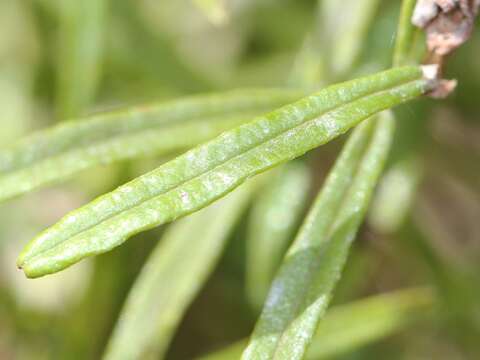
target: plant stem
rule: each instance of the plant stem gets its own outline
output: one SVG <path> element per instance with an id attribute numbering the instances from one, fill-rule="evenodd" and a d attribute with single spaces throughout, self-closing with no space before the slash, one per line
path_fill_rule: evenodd
<path id="1" fill-rule="evenodd" d="M 402 3 L 400 16 L 398 25 L 394 52 L 393 57 L 393 66 L 399 66 L 403 65 L 407 63 L 414 36 L 414 28 L 411 23 L 411 19 L 414 9 L 417 0 L 403 0 Z"/>

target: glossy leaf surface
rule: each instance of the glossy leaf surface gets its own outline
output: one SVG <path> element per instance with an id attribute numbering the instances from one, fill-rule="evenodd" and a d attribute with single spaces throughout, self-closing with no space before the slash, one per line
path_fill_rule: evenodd
<path id="1" fill-rule="evenodd" d="M 421 67 L 398 68 L 333 86 L 256 119 L 249 123 L 224 133 L 213 140 L 200 146 L 103 196 L 64 217 L 61 221 L 38 236 L 24 250 L 17 262 L 29 277 L 36 277 L 59 271 L 86 257 L 106 252 L 119 245 L 133 235 L 191 213 L 202 208 L 231 191 L 248 178 L 301 155 L 308 151 L 333 139 L 373 114 L 420 96 L 430 88 L 430 82 L 423 79 Z"/>

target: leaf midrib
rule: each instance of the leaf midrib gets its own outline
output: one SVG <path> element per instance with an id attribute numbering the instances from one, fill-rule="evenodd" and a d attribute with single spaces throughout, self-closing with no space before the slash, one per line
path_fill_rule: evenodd
<path id="1" fill-rule="evenodd" d="M 365 147 L 362 151 L 362 157 L 361 155 L 357 164 L 356 164 L 352 179 L 356 178 L 361 167 L 361 164 L 367 155 L 373 139 L 373 131 L 369 136 L 369 138 Z M 306 286 L 301 289 L 298 298 L 302 299 L 301 301 L 297 302 L 294 308 L 293 314 L 298 314 L 299 310 L 304 306 L 308 294 L 312 286 Z M 353 185 L 353 181 L 344 191 L 337 205 L 332 218 L 337 218 L 337 216 L 341 211 Z M 278 339 L 272 355 L 273 360 L 277 357 L 280 345 L 284 340 L 289 326 L 286 326 L 279 335 Z M 335 230 L 336 224 L 335 222 L 330 222 L 330 224 L 326 230 L 324 239 L 326 239 L 320 244 L 327 247 L 333 232 Z M 315 277 L 316 273 L 309 272 L 307 275 L 308 283 L 311 284 L 311 280 Z M 325 249 L 321 249 L 323 254 Z M 318 253 L 317 257 L 321 256 Z"/>
<path id="2" fill-rule="evenodd" d="M 184 126 L 193 125 L 198 122 L 199 126 L 203 125 L 198 121 L 209 118 L 211 118 L 202 116 L 200 117 L 186 120 L 178 121 L 174 123 L 166 123 L 161 125 L 138 129 L 137 131 L 129 133 L 119 133 L 114 136 L 103 138 L 84 144 L 80 144 L 80 143 L 62 151 L 37 160 L 36 162 L 24 165 L 3 173 L 0 172 L 0 179 L 6 177 L 13 175 L 16 173 L 33 168 L 37 165 L 65 157 L 72 156 L 72 154 L 79 153 L 104 146 L 107 147 L 113 146 L 116 142 L 125 142 L 131 139 L 136 140 L 144 136 L 148 136 L 151 131 L 157 132 L 162 131 L 165 127 L 171 130 L 180 128 Z M 226 121 L 225 122 L 239 123 L 241 119 L 250 117 L 259 112 L 264 110 L 263 108 L 260 108 L 245 112 L 245 117 L 234 112 L 213 116 L 215 119 L 210 119 L 206 126 Z M 128 154 L 120 158 L 131 158 Z"/>
<path id="3" fill-rule="evenodd" d="M 122 130 L 114 131 L 92 139 L 85 139 L 70 145 L 58 151 L 55 151 L 32 161 L 22 161 L 20 164 L 14 163 L 0 170 L 0 177 L 7 176 L 21 170 L 27 169 L 37 162 L 44 162 L 74 151 L 84 148 L 94 147 L 105 142 L 113 141 L 115 139 L 132 137 L 154 130 L 159 130 L 170 127 L 183 125 L 214 117 L 214 121 L 221 121 L 221 116 L 229 117 L 242 112 L 250 112 L 267 110 L 272 107 L 263 103 L 259 105 L 253 106 L 248 109 L 223 111 L 213 112 L 209 114 L 203 114 L 191 116 L 185 116 L 178 118 L 173 117 L 161 123 L 153 124 L 148 124 L 145 126 L 139 126 L 133 130 Z M 22 152 L 17 150 L 14 153 Z M 14 146 L 19 146 L 15 144 Z"/>
<path id="4" fill-rule="evenodd" d="M 373 90 L 369 91 L 351 99 L 351 100 L 336 106 L 327 107 L 323 112 L 310 117 L 306 117 L 301 123 L 272 135 L 266 138 L 261 142 L 251 147 L 239 154 L 233 155 L 229 159 L 224 159 L 216 165 L 189 178 L 185 179 L 161 192 L 141 201 L 136 204 L 99 221 L 84 228 L 64 239 L 36 253 L 35 255 L 24 258 L 24 264 L 28 263 L 31 260 L 36 258 L 62 244 L 69 239 L 74 238 L 106 221 L 110 220 L 122 215 L 123 212 L 130 211 L 155 198 L 166 194 L 185 184 L 210 172 L 238 157 L 259 147 L 273 139 L 277 138 L 288 132 L 296 129 L 302 126 L 306 123 L 325 115 L 332 111 L 337 110 L 358 100 L 370 96 L 378 94 L 387 93 L 396 88 L 419 81 L 422 77 L 418 76 L 417 78 L 408 80 L 389 86 L 377 91 Z M 274 112 L 280 111 L 290 105 L 285 105 Z M 215 140 L 212 140 L 200 146 L 208 146 L 209 143 Z M 247 126 L 250 124 L 246 124 L 239 127 Z M 258 119 L 263 119 L 263 117 L 259 117 Z M 254 119 L 251 123 L 255 121 Z"/>
<path id="5" fill-rule="evenodd" d="M 356 166 L 354 174 L 350 186 L 344 191 L 335 211 L 334 221 L 330 223 L 330 225 L 325 233 L 325 237 L 326 241 L 322 243 L 323 247 L 322 252 L 328 251 L 328 247 L 331 243 L 331 239 L 339 224 L 338 215 L 343 213 L 344 210 L 352 193 L 352 189 L 358 187 L 359 173 L 367 160 L 375 155 L 374 146 L 382 143 L 381 139 L 383 139 L 381 119 L 377 118 L 368 141 Z M 306 305 L 307 298 L 311 289 L 312 279 L 315 279 L 317 273 L 310 273 L 308 276 L 308 286 L 301 289 L 302 301 L 298 302 L 295 308 L 295 314 L 298 314 L 298 309 Z M 280 348 L 280 344 L 285 340 L 286 332 L 288 329 L 288 325 L 281 333 L 275 347 L 273 357 L 275 359 Z"/>
<path id="6" fill-rule="evenodd" d="M 241 116 L 237 114 L 219 116 L 205 123 L 198 123 L 191 121 L 168 125 L 166 129 L 158 128 L 152 128 L 148 130 L 141 130 L 133 134 L 122 134 L 113 138 L 93 143 L 87 147 L 73 147 L 68 151 L 59 153 L 4 174 L 0 174 L 0 202 L 9 199 L 40 187 L 55 183 L 64 179 L 68 178 L 77 173 L 95 166 L 111 164 L 122 160 L 155 155 L 159 153 L 164 155 L 168 152 L 187 149 L 213 137 L 236 126 L 244 124 L 246 120 L 259 114 L 260 110 L 246 112 Z M 194 142 L 180 141 L 175 144 L 168 141 L 166 147 L 164 142 L 157 141 L 152 137 L 165 135 L 165 133 L 184 131 L 190 134 L 191 130 L 200 132 L 200 138 L 193 136 Z M 53 172 L 47 171 L 45 175 L 38 176 L 31 175 L 40 172 L 44 174 L 45 168 L 56 164 L 58 162 L 72 164 Z M 133 148 L 123 153 L 116 151 L 119 146 L 127 146 L 131 142 L 135 143 Z M 148 149 L 139 143 L 146 138 L 151 145 Z M 197 124 L 201 127 L 205 126 L 205 129 L 194 128 Z M 28 181 L 22 181 L 23 177 L 29 177 Z"/>

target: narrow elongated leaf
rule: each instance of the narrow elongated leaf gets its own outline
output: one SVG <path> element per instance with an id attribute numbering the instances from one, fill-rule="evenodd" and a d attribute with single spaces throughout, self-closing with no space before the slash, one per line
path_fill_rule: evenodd
<path id="1" fill-rule="evenodd" d="M 119 245 L 132 235 L 196 211 L 228 193 L 248 178 L 279 164 L 297 157 L 312 149 L 333 139 L 373 114 L 417 97 L 430 89 L 430 81 L 424 79 L 421 67 L 405 67 L 394 69 L 327 88 L 292 104 L 288 105 L 237 128 L 224 133 L 215 139 L 186 153 L 150 172 L 97 199 L 91 203 L 69 214 L 58 223 L 41 234 L 26 247 L 17 262 L 29 277 L 36 277 L 61 270 L 86 257 L 106 252 Z"/>
<path id="2" fill-rule="evenodd" d="M 431 313 L 435 300 L 430 290 L 425 288 L 416 288 L 389 293 L 358 301 L 348 306 L 340 307 L 329 312 L 327 321 L 322 321 L 319 326 L 313 342 L 307 352 L 307 359 L 319 359 L 326 358 L 333 353 L 346 353 L 365 344 L 373 342 L 390 335 L 421 319 L 425 319 L 427 314 Z"/>
<path id="3" fill-rule="evenodd" d="M 415 0 L 402 0 L 401 12 L 397 30 L 394 53 L 393 58 L 393 62 L 395 66 L 405 65 L 409 60 L 410 51 L 412 47 L 413 43 L 414 33 L 414 27 L 411 21 L 415 5 L 418 2 Z"/>
<path id="4" fill-rule="evenodd" d="M 347 257 L 349 248 L 368 206 L 370 197 L 384 163 L 391 142 L 394 125 L 393 119 L 388 113 L 384 113 L 377 119 L 373 119 L 357 128 L 342 152 L 292 246 L 289 250 L 274 280 L 261 315 L 258 321 L 249 344 L 243 355 L 242 359 L 301 359 L 304 355 L 319 321 L 326 309 Z"/>
<path id="5" fill-rule="evenodd" d="M 434 298 L 428 288 L 413 288 L 375 296 L 332 308 L 325 316 L 316 331 L 306 355 L 306 360 L 316 360 L 330 358 L 353 350 L 367 344 L 372 343 L 395 333 L 425 316 L 434 305 Z M 226 360 L 239 358 L 248 341 L 244 340 L 224 349 L 201 358 L 201 360 Z"/>
<path id="6" fill-rule="evenodd" d="M 251 117 L 272 109 L 300 97 L 301 93 L 296 91 L 267 89 L 263 90 L 235 90 L 227 93 L 198 96 L 163 103 L 137 107 L 98 115 L 76 121 L 63 124 L 37 133 L 8 148 L 0 149 L 0 201 L 35 189 L 46 184 L 62 180 L 82 170 L 101 164 L 106 164 L 125 159 L 151 155 L 162 155 L 172 151 L 191 147 L 209 139 L 228 129 L 245 122 Z"/>
<path id="7" fill-rule="evenodd" d="M 58 3 L 59 26 L 59 47 L 58 51 L 59 63 L 57 67 L 57 88 L 58 112 L 61 119 L 77 116 L 88 107 L 94 98 L 99 81 L 101 70 L 103 39 L 108 4 L 109 0 L 84 0 L 82 1 L 63 1 Z"/>
<path id="8" fill-rule="evenodd" d="M 319 0 L 323 16 L 322 38 L 327 42 L 331 40 L 329 46 L 332 52 L 329 55 L 331 71 L 337 76 L 342 76 L 350 69 L 357 58 L 361 50 L 364 38 L 373 19 L 380 0 L 345 0 L 341 1 L 333 0 Z"/>
<path id="9" fill-rule="evenodd" d="M 288 242 L 294 234 L 295 228 L 305 207 L 306 199 L 310 189 L 310 174 L 308 169 L 303 163 L 294 163 L 283 166 L 265 186 L 252 209 L 248 227 L 246 280 L 247 294 L 251 303 L 255 308 L 260 309 L 267 294 L 276 269 L 280 263 L 285 251 L 288 246 Z"/>
<path id="10" fill-rule="evenodd" d="M 420 160 L 414 156 L 396 161 L 385 173 L 379 184 L 378 190 L 369 211 L 369 222 L 374 229 L 379 233 L 393 233 L 401 227 L 407 217 L 415 198 L 416 193 L 422 174 L 421 170 L 422 168 Z"/>
<path id="11" fill-rule="evenodd" d="M 247 184 L 223 200 L 203 210 L 172 225 L 168 230 L 148 260 L 130 292 L 107 348 L 104 359 L 141 359 L 162 357 L 185 311 L 202 286 L 215 265 L 224 247 L 229 232 L 245 208 L 253 188 L 253 184 Z"/>
<path id="12" fill-rule="evenodd" d="M 361 50 L 370 25 L 373 21 L 375 13 L 378 7 L 379 0 L 318 0 L 315 31 L 307 36 L 295 60 L 289 79 L 289 83 L 303 86 L 316 87 L 322 83 L 327 83 L 343 77 L 350 71 Z"/>

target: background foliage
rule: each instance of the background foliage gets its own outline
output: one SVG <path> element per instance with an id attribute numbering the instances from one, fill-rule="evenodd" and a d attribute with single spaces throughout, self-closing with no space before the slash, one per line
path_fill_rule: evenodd
<path id="1" fill-rule="evenodd" d="M 230 126 L 329 84 L 386 69 L 391 65 L 400 6 L 400 1 L 271 0 L 201 1 L 174 0 L 108 1 L 1 0 L 0 5 L 0 138 L 2 150 L 27 134 L 62 123 L 74 122 L 89 114 L 214 91 L 219 92 L 238 88 L 291 87 L 272 97 L 255 95 L 256 107 L 247 111 L 234 102 L 232 107 L 214 108 L 216 116 L 228 116 Z M 75 359 L 100 358 L 109 348 L 107 357 L 116 358 L 112 347 L 115 342 L 135 352 L 135 344 L 110 336 L 128 328 L 113 330 L 122 308 L 142 285 L 132 285 L 148 259 L 165 259 L 173 262 L 163 270 L 161 261 L 154 272 L 166 280 L 150 291 L 162 294 L 173 284 L 186 284 L 184 289 L 171 291 L 176 312 L 167 312 L 177 331 L 151 329 L 153 335 L 168 338 L 160 351 L 169 359 L 190 359 L 223 349 L 210 356 L 225 359 L 238 357 L 257 320 L 270 280 L 345 141 L 346 135 L 309 153 L 290 165 L 271 172 L 229 196 L 220 215 L 211 207 L 182 221 L 141 233 L 115 250 L 43 279 L 27 280 L 15 267 L 16 257 L 27 241 L 70 211 L 165 162 L 182 151 L 225 130 L 214 121 L 206 125 L 166 126 L 163 135 L 166 140 L 178 139 L 151 153 L 154 138 L 139 127 L 135 145 L 126 157 L 123 151 L 132 140 L 119 130 L 101 158 L 91 157 L 89 165 L 97 166 L 75 174 L 70 180 L 0 203 L 0 359 Z M 478 95 L 480 91 L 480 29 L 477 25 L 473 38 L 449 59 L 445 77 L 458 79 L 459 85 L 454 95 L 444 101 L 421 100 L 395 109 L 396 133 L 384 174 L 374 195 L 367 219 L 360 229 L 328 311 L 315 336 L 308 357 L 350 359 L 399 358 L 474 359 L 480 357 L 480 319 L 478 275 L 480 260 L 480 138 Z M 78 161 L 86 144 L 74 133 L 70 140 L 77 141 L 63 161 L 77 171 L 87 167 Z M 188 245 L 200 233 L 209 233 L 217 245 L 196 251 Z M 0 198 L 23 177 L 1 180 Z M 147 320 L 158 310 L 147 298 L 142 306 Z M 222 217 L 224 227 L 204 228 L 210 217 Z M 31 171 L 27 179 L 48 183 L 41 172 Z M 188 277 L 203 270 L 206 283 Z M 205 119 L 212 121 L 211 109 L 205 109 Z M 103 133 L 87 145 L 95 147 Z"/>

